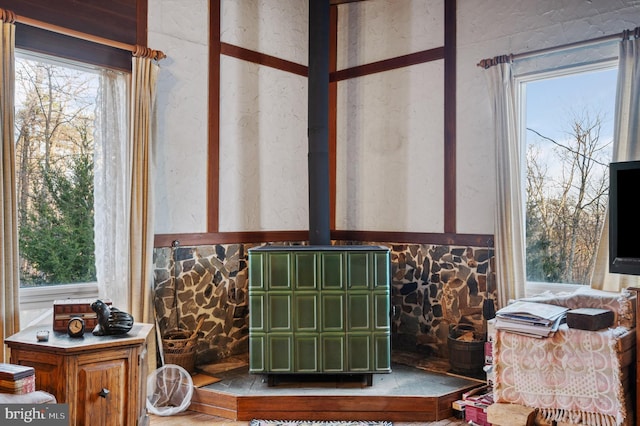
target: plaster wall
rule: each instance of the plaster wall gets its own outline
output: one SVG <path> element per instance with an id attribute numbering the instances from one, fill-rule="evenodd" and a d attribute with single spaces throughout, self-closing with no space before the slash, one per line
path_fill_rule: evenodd
<path id="1" fill-rule="evenodd" d="M 437 61 L 339 83 L 338 112 L 337 228 L 345 229 L 417 232 L 442 232 L 443 222 L 443 63 Z M 481 59 L 507 53 L 516 53 L 620 32 L 640 25 L 640 3 L 634 0 L 490 0 L 480 1 L 461 0 L 457 1 L 457 189 L 457 233 L 492 234 L 495 198 L 494 143 L 491 113 L 483 70 L 475 65 Z M 306 80 L 302 77 L 225 57 L 221 58 L 221 110 L 220 231 L 304 230 L 307 226 L 306 142 Z M 159 74 L 156 203 L 156 233 L 197 233 L 206 231 L 207 202 L 207 163 L 208 1 L 156 0 L 149 2 L 149 44 L 167 53 Z M 340 6 L 338 63 L 340 69 L 441 46 L 443 42 L 443 1 L 411 0 L 396 2 L 372 0 Z M 239 2 L 222 0 L 222 41 L 302 64 L 307 65 L 307 3 L 294 0 L 256 0 Z"/>
<path id="2" fill-rule="evenodd" d="M 640 25 L 640 3 L 633 0 L 610 1 L 604 0 L 569 0 L 565 1 L 541 0 L 536 1 L 518 0 L 490 0 L 481 2 L 473 1 L 459 1 L 457 20 L 457 194 L 457 221 L 458 231 L 471 233 L 486 232 L 493 229 L 492 225 L 495 200 L 495 154 L 493 122 L 484 70 L 475 65 L 482 59 L 510 53 L 514 54 L 551 47 L 617 33 Z M 592 54 L 565 51 L 543 64 L 536 64 L 540 59 L 527 59 L 529 71 L 546 69 L 566 63 L 587 61 L 618 54 L 614 43 L 612 49 L 598 50 Z"/>

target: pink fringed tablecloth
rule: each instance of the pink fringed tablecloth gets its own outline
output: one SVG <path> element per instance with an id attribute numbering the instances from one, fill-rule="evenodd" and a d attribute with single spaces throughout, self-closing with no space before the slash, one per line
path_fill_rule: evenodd
<path id="1" fill-rule="evenodd" d="M 626 424 L 627 416 L 633 417 L 625 402 L 625 394 L 622 383 L 620 338 L 636 331 L 621 327 L 594 332 L 572 329 L 563 324 L 552 337 L 539 339 L 498 330 L 493 351 L 495 372 L 494 397 L 497 402 L 507 402 L 538 408 L 545 419 L 571 423 L 599 426 L 613 426 Z"/>

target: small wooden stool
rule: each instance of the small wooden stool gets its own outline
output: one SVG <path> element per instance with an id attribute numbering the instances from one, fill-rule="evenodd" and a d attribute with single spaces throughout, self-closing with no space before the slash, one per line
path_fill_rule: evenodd
<path id="1" fill-rule="evenodd" d="M 534 426 L 538 409 L 516 404 L 502 403 L 495 403 L 487 407 L 487 421 L 494 426 Z"/>

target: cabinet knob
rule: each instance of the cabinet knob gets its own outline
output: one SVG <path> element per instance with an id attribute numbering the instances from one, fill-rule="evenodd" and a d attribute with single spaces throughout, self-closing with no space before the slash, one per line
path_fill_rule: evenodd
<path id="1" fill-rule="evenodd" d="M 106 398 L 110 392 L 108 389 L 104 388 L 102 388 L 98 395 L 103 398 Z"/>

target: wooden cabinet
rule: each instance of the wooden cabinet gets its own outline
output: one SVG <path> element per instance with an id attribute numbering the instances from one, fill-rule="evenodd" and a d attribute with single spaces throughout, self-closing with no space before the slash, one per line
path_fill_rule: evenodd
<path id="1" fill-rule="evenodd" d="M 110 336 L 94 336 L 89 329 L 82 338 L 72 338 L 61 332 L 50 333 L 49 341 L 38 343 L 35 333 L 43 327 L 28 328 L 6 339 L 5 342 L 11 350 L 11 363 L 32 366 L 36 371 L 36 388 L 52 393 L 59 403 L 69 403 L 70 424 L 79 426 L 83 425 L 124 426 L 148 425 L 149 421 L 146 412 L 146 392 L 148 341 L 153 328 L 151 324 L 136 323 L 130 332 L 124 335 Z"/>
<path id="2" fill-rule="evenodd" d="M 368 374 L 375 373 L 390 372 L 390 254 L 388 248 L 365 246 L 343 246 L 321 247 L 308 246 L 282 247 L 268 246 L 249 250 L 250 368 L 251 373 L 361 373 Z"/>

